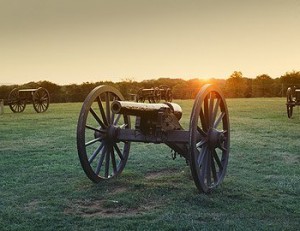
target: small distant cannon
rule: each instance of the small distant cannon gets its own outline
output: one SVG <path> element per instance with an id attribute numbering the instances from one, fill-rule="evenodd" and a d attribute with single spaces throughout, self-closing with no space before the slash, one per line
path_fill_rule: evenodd
<path id="1" fill-rule="evenodd" d="M 79 116 L 77 127 L 77 145 L 78 153 L 81 165 L 85 173 L 92 181 L 97 183 L 103 180 L 107 180 L 117 176 L 122 172 L 126 164 L 129 154 L 131 142 L 138 142 L 158 144 L 163 143 L 170 147 L 173 152 L 173 159 L 178 154 L 185 158 L 186 162 L 190 167 L 193 178 L 196 186 L 200 192 L 208 193 L 217 187 L 224 179 L 228 163 L 230 142 L 230 132 L 228 111 L 225 99 L 219 88 L 208 84 L 203 86 L 196 97 L 191 114 L 190 119 L 189 130 L 184 130 L 180 123 L 182 112 L 181 107 L 177 104 L 168 102 L 151 104 L 127 101 L 122 101 L 125 99 L 118 90 L 109 86 L 99 86 L 92 90 L 86 98 L 82 106 Z M 135 127 L 131 128 L 130 116 L 135 116 Z M 149 155 L 153 154 L 149 151 Z"/>
<path id="2" fill-rule="evenodd" d="M 45 112 L 48 109 L 50 101 L 50 96 L 48 92 L 45 88 L 40 87 L 36 89 L 22 89 L 14 88 L 9 94 L 8 98 L 7 103 L 12 111 L 15 113 L 19 113 L 24 111 L 27 103 L 32 103 L 34 108 L 37 113 Z"/>
<path id="3" fill-rule="evenodd" d="M 287 100 L 286 104 L 287 108 L 287 112 L 288 118 L 291 118 L 293 113 L 293 107 L 298 106 L 300 106 L 300 88 L 296 88 L 295 86 L 293 87 L 289 87 L 287 90 L 286 97 L 287 95 Z"/>
<path id="4" fill-rule="evenodd" d="M 148 89 L 140 88 L 137 93 L 135 97 L 136 102 L 144 102 L 148 99 L 149 103 L 157 103 L 163 100 L 166 102 L 171 102 L 173 98 L 172 95 L 172 89 L 165 85 L 162 85 L 158 87 L 153 87 Z"/>
<path id="5" fill-rule="evenodd" d="M 148 100 L 150 104 L 151 103 L 156 103 L 160 102 L 161 98 L 161 93 L 159 88 L 157 87 L 153 88 L 153 87 L 148 89 L 140 88 L 138 91 L 136 97 L 136 102 L 145 102 L 145 100 Z"/>
<path id="6" fill-rule="evenodd" d="M 171 87 L 170 89 L 169 87 L 165 85 L 163 85 L 159 86 L 159 87 L 161 95 L 161 99 L 165 100 L 167 102 L 172 102 L 173 98 Z"/>

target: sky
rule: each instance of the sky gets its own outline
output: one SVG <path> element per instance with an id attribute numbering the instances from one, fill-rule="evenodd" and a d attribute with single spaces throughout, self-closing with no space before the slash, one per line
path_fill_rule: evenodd
<path id="1" fill-rule="evenodd" d="M 188 79 L 199 78 L 227 78 L 235 71 L 241 71 L 244 77 L 254 78 L 262 74 L 267 74 L 273 78 L 279 77 L 290 71 L 300 71 L 300 0 L 253 0 L 249 1 L 233 0 L 80 0 L 0 0 L 0 84 L 21 84 L 33 81 L 48 81 L 58 84 L 65 84 L 104 81 L 108 80 L 116 82 L 128 79 L 139 81 L 164 77 Z"/>

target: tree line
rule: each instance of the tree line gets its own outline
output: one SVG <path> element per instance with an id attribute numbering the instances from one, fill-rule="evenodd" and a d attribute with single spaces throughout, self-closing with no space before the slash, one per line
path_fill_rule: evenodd
<path id="1" fill-rule="evenodd" d="M 159 87 L 157 86 L 166 85 L 172 89 L 173 97 L 175 99 L 190 99 L 195 98 L 198 92 L 203 85 L 207 83 L 210 83 L 218 85 L 224 93 L 225 97 L 232 98 L 255 97 L 280 97 L 285 96 L 285 93 L 288 87 L 292 86 L 296 86 L 300 87 L 300 72 L 298 71 L 287 72 L 283 75 L 275 79 L 266 74 L 259 75 L 254 79 L 248 78 L 243 76 L 242 72 L 238 71 L 234 71 L 229 77 L 228 79 L 211 79 L 207 80 L 195 79 L 185 80 L 178 78 L 162 78 L 146 80 L 138 82 L 132 79 L 125 79 L 119 82 L 104 81 L 94 82 L 95 83 L 85 82 L 81 84 L 60 85 L 47 81 L 31 82 L 21 85 L 4 85 L 0 86 L 0 99 L 6 100 L 10 92 L 13 88 L 18 88 L 22 89 L 43 87 L 47 89 L 50 95 L 51 102 L 61 103 L 64 102 L 82 102 L 91 90 L 97 86 L 102 85 L 108 85 L 113 86 L 119 90 L 128 101 L 130 99 L 132 94 L 136 94 L 140 88 L 144 88 Z"/>

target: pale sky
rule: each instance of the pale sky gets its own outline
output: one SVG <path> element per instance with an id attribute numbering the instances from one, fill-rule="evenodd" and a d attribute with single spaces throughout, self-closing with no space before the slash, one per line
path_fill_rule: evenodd
<path id="1" fill-rule="evenodd" d="M 235 71 L 241 71 L 245 77 L 254 78 L 258 75 L 269 74 L 273 79 L 293 70 L 300 71 L 300 0 L 294 0 L 131 0 L 0 0 L 0 84 L 16 83 L 20 84 L 32 81 L 46 80 L 59 84 L 93 82 L 105 80 L 120 81 L 129 78 L 139 81 L 164 77 L 189 79 L 196 78 L 227 78 Z"/>

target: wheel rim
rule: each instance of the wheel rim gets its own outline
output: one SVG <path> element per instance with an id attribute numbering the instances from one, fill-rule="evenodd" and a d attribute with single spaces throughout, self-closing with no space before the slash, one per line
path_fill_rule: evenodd
<path id="1" fill-rule="evenodd" d="M 145 100 L 145 98 L 144 98 L 142 90 L 144 89 L 140 88 L 138 91 L 136 98 L 136 102 L 144 102 Z"/>
<path id="2" fill-rule="evenodd" d="M 289 105 L 287 105 L 287 112 L 288 118 L 291 118 L 293 113 L 293 106 Z"/>
<path id="3" fill-rule="evenodd" d="M 161 99 L 161 94 L 160 89 L 156 87 L 154 90 L 154 98 L 153 96 L 154 100 L 153 99 L 154 103 L 159 103 Z"/>
<path id="4" fill-rule="evenodd" d="M 225 175 L 228 162 L 230 142 L 229 118 L 228 111 L 224 96 L 222 94 L 219 89 L 211 85 L 205 85 L 200 91 L 197 96 L 194 104 L 190 120 L 190 157 L 192 176 L 199 191 L 207 193 L 219 185 L 223 180 Z"/>
<path id="5" fill-rule="evenodd" d="M 287 90 L 286 96 L 287 98 L 287 112 L 288 118 L 291 118 L 293 113 L 293 106 L 291 105 L 293 102 L 292 89 L 290 86 Z"/>
<path id="6" fill-rule="evenodd" d="M 36 112 L 39 113 L 45 112 L 48 108 L 49 106 L 50 98 L 49 94 L 47 90 L 43 88 L 38 88 L 37 91 L 34 92 L 33 97 L 33 106 Z"/>
<path id="7" fill-rule="evenodd" d="M 169 87 L 167 90 L 166 97 L 166 101 L 171 102 L 172 102 L 172 91 Z"/>
<path id="8" fill-rule="evenodd" d="M 130 147 L 130 142 L 118 142 L 116 139 L 116 134 L 119 129 L 130 129 L 130 121 L 129 116 L 118 115 L 111 112 L 111 104 L 113 100 L 124 100 L 124 99 L 120 92 L 114 88 L 107 86 L 99 86 L 90 92 L 83 104 L 78 121 L 77 132 L 77 145 L 79 158 L 82 166 L 86 174 L 92 181 L 97 182 L 103 179 L 109 179 L 120 174 L 124 168 L 128 158 Z"/>
<path id="9" fill-rule="evenodd" d="M 26 106 L 26 104 L 24 100 L 20 99 L 19 93 L 18 89 L 15 88 L 10 92 L 8 97 L 9 105 L 10 109 L 15 113 L 19 113 L 24 111 Z"/>

